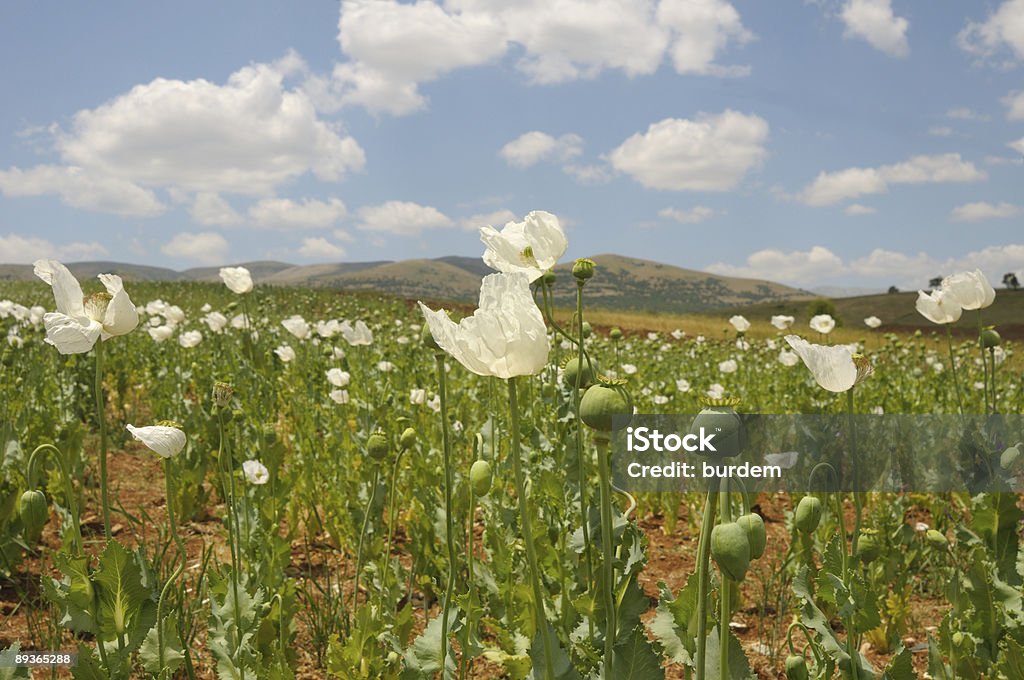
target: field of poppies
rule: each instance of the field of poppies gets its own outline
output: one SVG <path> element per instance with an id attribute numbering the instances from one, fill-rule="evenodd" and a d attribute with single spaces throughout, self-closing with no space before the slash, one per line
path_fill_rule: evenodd
<path id="1" fill-rule="evenodd" d="M 475 310 L 327 290 L 256 288 L 244 267 L 221 269 L 222 284 L 124 282 L 114 274 L 79 282 L 59 261 L 39 260 L 36 283 L 0 283 L 0 594 L 0 678 L 30 677 L 26 651 L 78 652 L 74 665 L 36 666 L 36 677 L 115 678 L 664 678 L 1024 679 L 1024 553 L 1020 546 L 1024 443 L 996 427 L 1000 415 L 1024 414 L 1024 377 L 1014 345 L 983 321 L 996 293 L 980 271 L 954 274 L 918 299 L 917 310 L 935 324 L 932 333 L 890 334 L 881 318 L 837 320 L 828 314 L 758 319 L 715 317 L 716 336 L 594 326 L 587 322 L 587 285 L 602 274 L 589 260 L 576 260 L 570 281 L 550 274 L 568 244 L 555 216 L 537 211 L 501 230 L 483 228 L 484 262 L 497 272 L 484 278 Z M 960 450 L 985 476 L 985 491 L 752 493 L 724 480 L 701 492 L 627 493 L 612 481 L 613 437 L 632 413 L 696 415 L 741 424 L 746 414 L 979 414 L 991 421 L 960 442 Z M 555 287 L 577 291 L 577 309 L 556 312 L 550 304 Z M 953 336 L 948 323 L 977 315 L 978 334 Z"/>

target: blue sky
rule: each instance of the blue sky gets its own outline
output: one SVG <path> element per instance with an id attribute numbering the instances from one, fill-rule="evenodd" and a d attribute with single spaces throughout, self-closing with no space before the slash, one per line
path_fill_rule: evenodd
<path id="1" fill-rule="evenodd" d="M 529 210 L 546 209 L 562 218 L 570 238 L 569 257 L 612 252 L 729 274 L 763 277 L 804 286 L 923 286 L 929 277 L 978 266 L 997 281 L 1004 272 L 1024 270 L 1024 0 L 959 3 L 858 0 L 770 3 L 753 0 L 532 0 L 514 3 L 489 0 L 310 2 L 66 3 L 59 13 L 43 2 L 0 5 L 0 89 L 0 261 L 112 259 L 180 268 L 261 259 L 306 263 L 481 254 L 476 227 L 521 219 Z"/>

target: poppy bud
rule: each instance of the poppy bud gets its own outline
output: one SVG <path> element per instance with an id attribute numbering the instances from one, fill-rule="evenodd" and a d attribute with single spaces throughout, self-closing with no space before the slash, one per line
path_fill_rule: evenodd
<path id="1" fill-rule="evenodd" d="M 948 541 L 944 534 L 934 529 L 929 529 L 926 533 L 925 537 L 930 546 L 936 549 L 945 549 L 948 545 Z"/>
<path id="2" fill-rule="evenodd" d="M 373 459 L 378 461 L 382 460 L 387 456 L 389 449 L 389 445 L 387 437 L 383 431 L 378 429 L 371 434 L 367 441 L 367 453 Z"/>
<path id="3" fill-rule="evenodd" d="M 417 434 L 415 429 L 411 427 L 407 427 L 401 434 L 399 443 L 402 450 L 406 450 L 412 447 L 416 442 Z"/>
<path id="4" fill-rule="evenodd" d="M 572 268 L 572 274 L 576 279 L 578 283 L 583 283 L 594 276 L 595 265 L 594 261 L 586 258 L 581 258 L 576 260 Z"/>
<path id="5" fill-rule="evenodd" d="M 857 553 L 857 557 L 865 564 L 869 564 L 879 557 L 881 553 L 881 544 L 877 530 L 869 529 L 864 529 L 859 539 Z"/>
<path id="6" fill-rule="evenodd" d="M 549 287 L 553 285 L 556 280 L 556 276 L 553 270 L 546 270 L 542 276 L 543 284 Z"/>
<path id="7" fill-rule="evenodd" d="M 423 346 L 432 351 L 437 352 L 441 351 L 441 349 L 434 339 L 428 324 L 423 324 L 421 332 L 421 342 Z"/>
<path id="8" fill-rule="evenodd" d="M 609 337 L 613 340 L 617 340 L 621 339 L 622 335 L 621 329 L 617 327 L 613 327 L 609 333 Z"/>
<path id="9" fill-rule="evenodd" d="M 805 657 L 798 655 L 788 655 L 785 661 L 785 670 L 787 680 L 808 680 L 809 676 Z"/>
<path id="10" fill-rule="evenodd" d="M 470 481 L 474 494 L 478 497 L 484 497 L 489 491 L 492 484 L 492 472 L 491 465 L 485 460 L 480 459 L 474 462 L 471 467 L 470 472 Z"/>
<path id="11" fill-rule="evenodd" d="M 586 388 L 592 384 L 597 374 L 597 368 L 593 359 L 588 355 L 583 363 L 577 355 L 566 360 L 563 366 L 563 383 L 571 388 L 575 388 L 578 384 L 580 388 Z M 583 364 L 583 370 L 581 375 L 580 369 L 581 363 Z"/>
<path id="12" fill-rule="evenodd" d="M 816 530 L 820 522 L 822 514 L 822 505 L 820 500 L 813 496 L 804 496 L 799 502 L 794 515 L 794 524 L 799 531 L 806 534 L 811 534 Z"/>
<path id="13" fill-rule="evenodd" d="M 45 496 L 41 490 L 28 490 L 23 493 L 20 500 L 19 515 L 25 528 L 26 536 L 33 543 L 37 541 L 49 517 L 48 505 Z"/>
<path id="14" fill-rule="evenodd" d="M 758 559 L 764 552 L 766 545 L 767 537 L 764 522 L 760 515 L 753 513 L 748 513 L 738 518 L 737 522 L 745 532 L 750 546 L 750 555 L 751 559 Z"/>
<path id="15" fill-rule="evenodd" d="M 1008 448 L 1000 455 L 1000 465 L 1003 470 L 1009 472 L 1019 465 L 1022 459 L 1022 454 L 1021 449 L 1022 445 L 1019 443 L 1016 445 Z"/>
<path id="16" fill-rule="evenodd" d="M 980 339 L 982 348 L 991 349 L 1001 345 L 1001 335 L 993 328 L 986 328 L 981 332 Z"/>
<path id="17" fill-rule="evenodd" d="M 584 339 L 589 338 L 592 333 L 592 328 L 589 322 L 583 322 L 582 327 L 582 335 Z"/>
<path id="18" fill-rule="evenodd" d="M 738 523 L 730 522 L 715 526 L 711 535 L 711 555 L 724 575 L 735 581 L 739 582 L 743 580 L 748 569 L 751 556 L 750 546 L 746 533 Z"/>

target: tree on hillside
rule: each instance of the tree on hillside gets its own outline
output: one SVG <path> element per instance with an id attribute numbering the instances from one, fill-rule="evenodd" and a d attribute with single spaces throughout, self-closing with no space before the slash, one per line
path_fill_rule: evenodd
<path id="1" fill-rule="evenodd" d="M 1020 288 L 1020 284 L 1019 280 L 1017 276 L 1014 272 L 1008 272 L 1003 276 L 1002 281 L 1003 285 L 1008 289 L 1014 290 L 1018 290 Z"/>
<path id="2" fill-rule="evenodd" d="M 890 286 L 888 290 L 888 294 L 896 294 L 900 292 L 898 288 L 894 285 Z"/>
<path id="3" fill-rule="evenodd" d="M 929 280 L 929 288 L 936 289 L 940 287 L 942 283 L 943 277 L 939 275 L 938 277 L 934 277 Z"/>

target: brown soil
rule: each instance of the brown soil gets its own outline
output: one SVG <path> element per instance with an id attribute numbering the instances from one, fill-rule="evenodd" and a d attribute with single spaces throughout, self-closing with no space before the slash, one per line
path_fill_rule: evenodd
<path id="1" fill-rule="evenodd" d="M 784 678 L 781 668 L 786 628 L 793 619 L 792 610 L 778 611 L 772 600 L 791 606 L 789 585 L 776 583 L 766 591 L 765 585 L 781 571 L 779 563 L 787 553 L 789 538 L 784 521 L 788 500 L 782 495 L 760 497 L 759 508 L 767 523 L 768 547 L 766 554 L 752 564 L 750 572 L 741 587 L 742 605 L 733 618 L 733 627 L 760 679 Z M 640 576 L 640 584 L 652 604 L 644 620 L 652 617 L 658 602 L 658 582 L 663 582 L 675 593 L 682 587 L 695 565 L 697 538 L 684 504 L 678 507 L 675 530 L 667 533 L 665 517 L 647 515 L 637 520 L 649 539 L 647 566 Z M 147 514 L 154 522 L 165 522 L 163 474 L 159 459 L 145 452 L 113 452 L 109 459 L 111 496 L 115 505 L 138 517 Z M 23 649 L 34 648 L 35 633 L 46 613 L 35 609 L 45 601 L 39 587 L 41 569 L 50 567 L 37 556 L 29 556 L 21 563 L 17 578 L 0 589 L 0 649 L 20 640 Z M 199 561 L 204 545 L 213 545 L 217 560 L 230 560 L 220 516 L 224 508 L 213 507 L 203 520 L 184 523 L 180 532 L 187 545 L 189 566 Z M 308 548 L 299 541 L 293 544 L 289 575 L 298 577 L 332 568 L 347 583 L 344 558 L 321 537 L 312 537 Z M 308 679 L 325 677 L 317 667 L 308 632 L 297 617 L 297 638 L 294 648 L 298 657 L 297 678 Z M 88 552 L 98 552 L 102 543 L 102 523 L 95 511 L 95 489 L 87 490 L 87 508 L 82 514 L 83 534 Z M 912 621 L 936 625 L 944 613 L 943 602 L 915 599 L 912 603 Z M 144 537 L 132 533 L 132 525 L 121 513 L 112 515 L 112 532 L 121 543 L 131 547 Z M 502 678 L 501 667 L 481 660 L 474 665 L 472 678 Z M 42 543 L 52 550 L 60 546 L 54 520 L 44 530 Z M 209 654 L 196 654 L 201 678 L 215 678 Z M 866 646 L 865 653 L 880 670 L 887 658 Z M 921 674 L 926 668 L 926 651 L 914 654 L 915 667 Z M 403 555 L 403 534 L 399 529 L 393 554 Z M 63 650 L 74 650 L 75 640 L 65 631 Z M 668 668 L 668 678 L 683 679 L 682 668 Z M 922 628 L 908 644 L 924 641 L 926 633 Z M 416 629 L 422 629 L 422 600 L 419 601 Z M 920 517 L 907 518 L 915 523 Z"/>

